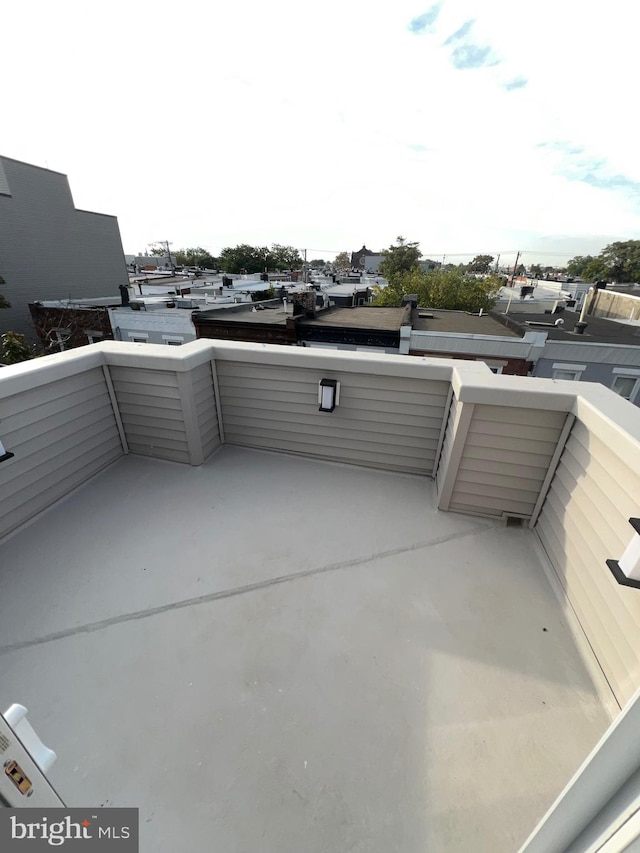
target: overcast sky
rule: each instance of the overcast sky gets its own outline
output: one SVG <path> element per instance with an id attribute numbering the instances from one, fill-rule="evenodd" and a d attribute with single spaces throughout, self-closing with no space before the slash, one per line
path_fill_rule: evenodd
<path id="1" fill-rule="evenodd" d="M 640 13 L 630 0 L 591 4 L 574 0 L 445 0 L 437 5 L 401 0 L 380 4 L 359 0 L 214 2 L 10 0 L 3 6 L 1 154 L 67 173 L 77 207 L 118 215 L 125 253 L 142 252 L 150 241 L 169 238 L 175 248 L 200 244 L 215 253 L 225 245 L 283 243 L 309 249 L 311 258 L 366 246 L 381 250 L 401 234 L 420 243 L 425 256 L 463 260 L 462 254 L 524 252 L 525 262 L 554 262 L 578 253 L 596 252 L 612 240 L 638 238 L 640 227 L 640 165 L 637 136 L 637 35 Z"/>

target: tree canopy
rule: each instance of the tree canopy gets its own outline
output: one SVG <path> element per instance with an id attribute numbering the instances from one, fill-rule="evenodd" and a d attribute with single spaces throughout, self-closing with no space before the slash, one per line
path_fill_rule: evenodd
<path id="1" fill-rule="evenodd" d="M 207 250 L 201 247 L 194 247 L 177 250 L 173 255 L 177 263 L 182 266 L 195 266 L 207 269 L 217 269 L 218 265 L 218 259 L 214 258 Z"/>
<path id="2" fill-rule="evenodd" d="M 226 273 L 240 273 L 244 271 L 248 273 L 264 272 L 266 270 L 288 270 L 300 268 L 302 264 L 302 259 L 298 250 L 290 246 L 284 246 L 273 243 L 271 248 L 263 247 L 257 247 L 246 244 L 241 244 L 235 247 L 227 247 L 222 250 L 219 260 L 219 266 Z"/>
<path id="3" fill-rule="evenodd" d="M 417 294 L 419 307 L 471 311 L 488 310 L 493 307 L 502 284 L 502 279 L 496 276 L 490 276 L 484 279 L 478 279 L 468 276 L 460 268 L 430 270 L 426 272 L 418 268 L 395 277 L 395 281 L 385 288 L 375 288 L 376 296 L 374 306 L 401 306 L 403 296 L 407 294 Z"/>
<path id="4" fill-rule="evenodd" d="M 410 242 L 400 235 L 396 240 L 396 244 L 391 246 L 382 252 L 383 259 L 379 265 L 378 272 L 392 285 L 406 274 L 418 270 L 421 254 L 418 242 Z"/>
<path id="5" fill-rule="evenodd" d="M 477 255 L 469 265 L 468 269 L 470 272 L 482 274 L 488 274 L 491 266 L 494 260 L 494 257 L 490 255 Z"/>
<path id="6" fill-rule="evenodd" d="M 28 344 L 24 335 L 9 331 L 0 336 L 0 353 L 2 361 L 5 365 L 16 364 L 35 357 L 35 347 Z"/>
<path id="7" fill-rule="evenodd" d="M 349 269 L 351 266 L 351 258 L 349 252 L 344 251 L 337 254 L 334 260 L 334 269 Z"/>
<path id="8" fill-rule="evenodd" d="M 617 241 L 605 247 L 598 256 L 576 256 L 567 263 L 567 271 L 569 275 L 582 278 L 588 281 L 606 280 L 619 283 L 628 282 L 640 282 L 640 240 Z"/>

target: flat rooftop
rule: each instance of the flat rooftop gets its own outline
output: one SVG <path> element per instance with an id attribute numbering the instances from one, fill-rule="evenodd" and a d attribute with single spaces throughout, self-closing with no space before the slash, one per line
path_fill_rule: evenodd
<path id="1" fill-rule="evenodd" d="M 482 316 L 461 311 L 420 308 L 413 311 L 411 322 L 414 330 L 421 331 L 485 335 L 508 337 L 521 337 L 516 332 L 507 328 L 485 312 Z M 420 317 L 420 314 L 433 314 L 433 318 Z"/>
<path id="2" fill-rule="evenodd" d="M 492 520 L 437 511 L 432 480 L 237 447 L 226 444 L 200 468 L 136 456 L 123 457 L 1 543 L 0 600 L 0 702 L 23 702 L 41 739 L 59 754 L 49 777 L 67 805 L 139 806 L 142 853 L 184 851 L 344 853 L 421 853 L 425 851 L 514 853 L 610 723 L 586 642 L 567 621 L 536 550 L 533 530 L 507 528 Z"/>
<path id="3" fill-rule="evenodd" d="M 578 335 L 573 331 L 575 323 L 579 320 L 579 312 L 566 311 L 555 314 L 546 314 L 520 313 L 510 310 L 508 316 L 510 322 L 518 324 L 524 332 L 530 330 L 547 332 L 549 340 L 555 340 L 588 343 L 607 343 L 640 346 L 640 330 L 636 325 L 628 324 L 588 314 L 585 318 L 587 325 L 583 335 Z M 549 324 L 549 326 L 541 327 L 525 325 L 532 322 Z M 559 327 L 553 324 L 559 319 L 563 319 L 563 325 Z"/>
<path id="4" fill-rule="evenodd" d="M 402 325 L 409 322 L 407 310 L 401 307 L 358 307 L 350 308 L 333 308 L 319 313 L 315 319 L 307 319 L 302 317 L 296 321 L 301 325 L 319 327 L 330 327 L 385 330 L 398 331 Z"/>

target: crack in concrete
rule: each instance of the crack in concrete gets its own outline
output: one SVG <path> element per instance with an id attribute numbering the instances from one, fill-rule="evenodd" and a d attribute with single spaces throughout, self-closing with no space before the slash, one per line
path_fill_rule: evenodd
<path id="1" fill-rule="evenodd" d="M 463 539 L 489 531 L 499 532 L 493 524 L 480 524 L 464 533 L 456 532 L 424 542 L 418 542 L 413 544 L 297 572 L 203 595 L 120 615 L 51 633 L 35 639 L 21 641 L 0 647 L 0 656 L 15 651 L 36 646 L 82 634 L 93 633 L 118 624 L 140 620 L 172 611 L 246 594 L 281 584 L 378 561 L 390 557 L 440 545 L 458 539 Z"/>

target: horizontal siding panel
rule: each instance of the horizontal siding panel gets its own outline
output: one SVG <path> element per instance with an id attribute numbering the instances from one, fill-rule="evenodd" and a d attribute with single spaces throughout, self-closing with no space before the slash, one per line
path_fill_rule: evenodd
<path id="1" fill-rule="evenodd" d="M 514 466 L 507 461 L 497 461 L 485 458 L 482 454 L 477 458 L 466 455 L 460 465 L 460 471 L 467 471 L 484 472 L 495 475 L 502 475 L 519 478 L 517 474 L 514 475 Z M 525 465 L 521 465 L 515 460 L 519 474 L 524 480 L 528 480 L 535 481 L 540 486 L 546 474 L 548 467 Z"/>
<path id="2" fill-rule="evenodd" d="M 517 425 L 550 427 L 561 430 L 566 418 L 566 412 L 559 412 L 526 408 L 507 407 L 478 404 L 475 411 L 474 418 L 491 422 Z"/>
<path id="3" fill-rule="evenodd" d="M 365 437 L 367 433 L 380 433 L 380 423 L 367 419 L 354 419 L 350 417 L 338 416 L 336 411 L 330 415 L 331 421 L 329 428 L 361 434 Z M 317 416 L 300 414 L 288 421 L 283 420 L 282 414 L 275 411 L 262 411 L 260 417 L 266 427 L 272 426 L 278 423 L 288 423 L 290 427 L 302 432 L 308 427 L 312 433 L 315 426 L 319 425 Z M 440 428 L 434 418 L 432 427 L 397 424 L 393 424 L 393 432 L 400 441 L 405 437 L 422 438 L 439 438 Z M 227 407 L 225 414 L 225 424 L 251 422 L 255 423 L 255 414 L 249 407 Z"/>
<path id="4" fill-rule="evenodd" d="M 177 387 L 177 376 L 175 371 L 158 370 L 138 368 L 112 366 L 109 368 L 111 378 L 113 383 L 132 384 L 144 387 L 148 386 Z"/>
<path id="5" fill-rule="evenodd" d="M 498 463 L 521 466 L 523 455 L 522 449 L 515 450 L 511 450 L 500 447 L 491 448 L 484 446 L 467 445 L 465 448 L 464 461 L 479 460 L 494 461 Z M 542 477 L 546 476 L 549 465 L 550 457 L 549 453 L 537 453 L 531 452 L 530 448 L 527 448 L 526 461 L 526 466 L 542 471 Z"/>
<path id="6" fill-rule="evenodd" d="M 392 404 L 382 404 L 376 408 L 373 404 L 362 402 L 358 409 L 350 408 L 347 413 L 349 420 L 369 422 L 373 419 L 390 426 L 403 424 L 429 428 L 438 428 L 442 421 L 442 414 L 438 415 L 438 410 L 422 407 L 416 407 L 416 413 L 407 413 L 405 406 L 402 411 Z M 263 413 L 271 412 L 282 415 L 286 419 L 296 419 L 301 415 L 315 414 L 318 410 L 317 394 L 312 403 L 297 404 L 287 400 L 252 400 L 245 398 L 234 398 L 221 395 L 224 419 L 227 412 L 239 412 L 255 411 L 257 416 L 262 417 Z M 341 404 L 333 414 L 347 417 Z"/>
<path id="7" fill-rule="evenodd" d="M 240 436 L 251 436 L 257 440 L 262 436 L 276 440 L 280 439 L 283 443 L 283 450 L 292 441 L 304 439 L 306 444 L 312 438 L 311 444 L 319 444 L 316 452 L 323 455 L 332 453 L 339 448 L 346 450 L 352 449 L 373 456 L 378 452 L 391 456 L 396 456 L 409 459 L 414 458 L 428 458 L 428 450 L 435 450 L 437 439 L 429 443 L 422 449 L 417 445 L 399 444 L 395 446 L 389 446 L 379 442 L 357 438 L 351 438 L 337 435 L 330 444 L 328 440 L 329 435 L 324 435 L 319 432 L 312 437 L 307 432 L 303 436 L 294 424 L 288 425 L 290 429 L 286 432 L 282 424 L 279 429 L 267 429 L 250 423 L 246 425 L 231 424 L 225 423 L 225 434 L 231 440 L 236 440 Z"/>
<path id="8" fill-rule="evenodd" d="M 131 453 L 147 457 L 164 459 L 168 461 L 172 461 L 186 464 L 190 464 L 190 457 L 187 450 L 177 450 L 161 447 L 150 447 L 148 444 L 131 442 L 128 447 Z"/>
<path id="9" fill-rule="evenodd" d="M 577 420 L 563 453 L 536 527 L 536 531 L 593 648 L 619 703 L 623 705 L 640 685 L 640 599 L 633 591 L 618 584 L 605 564 L 607 558 L 619 559 L 634 534 L 627 518 L 638 515 L 640 500 L 640 478 L 623 458 L 618 456 L 615 447 L 606 445 Z"/>
<path id="10" fill-rule="evenodd" d="M 476 447 L 480 448 L 484 447 L 498 449 L 504 448 L 506 450 L 519 452 L 521 460 L 528 459 L 529 454 L 546 457 L 548 464 L 558 442 L 534 441 L 529 441 L 525 443 L 518 437 L 512 437 L 474 433 L 473 436 L 473 443 Z"/>
<path id="11" fill-rule="evenodd" d="M 38 409 L 43 405 L 63 398 L 75 392 L 98 387 L 105 389 L 106 385 L 103 373 L 100 367 L 43 385 L 28 391 L 0 400 L 0 418 L 7 418 L 14 414 L 20 413 L 30 409 Z"/>
<path id="12" fill-rule="evenodd" d="M 559 428 L 546 428 L 538 426 L 518 425 L 496 422 L 490 422 L 474 417 L 469 431 L 469 435 L 484 435 L 516 438 L 522 442 L 550 442 L 556 444 L 559 434 Z"/>
<path id="13" fill-rule="evenodd" d="M 78 416 L 79 407 L 72 407 L 66 406 L 56 414 L 44 419 L 35 420 L 31 424 L 22 426 L 16 430 L 11 430 L 11 424 L 4 421 L 2 423 L 2 439 L 4 446 L 15 451 L 27 442 L 41 438 L 46 435 L 79 421 Z M 113 421 L 113 409 L 107 394 L 105 393 L 93 397 L 84 403 L 80 411 L 84 412 L 83 418 L 98 422 L 103 419 Z"/>
<path id="14" fill-rule="evenodd" d="M 138 411 L 145 412 L 151 409 L 169 409 L 182 412 L 181 403 L 180 399 L 149 396 L 142 394 L 129 394 L 117 393 L 117 397 L 118 405 L 125 404 L 137 407 Z"/>
<path id="15" fill-rule="evenodd" d="M 334 370 L 326 371 L 322 369 L 291 368 L 217 360 L 217 367 L 219 383 L 225 379 L 237 378 L 246 379 L 252 376 L 259 376 L 261 382 L 272 380 L 278 381 L 283 379 L 294 382 L 307 382 L 317 386 L 319 380 L 329 374 L 346 385 L 352 385 L 364 388 L 377 389 L 381 383 L 392 383 L 397 390 L 415 393 L 448 394 L 449 382 L 440 380 L 417 379 L 398 377 L 380 377 L 375 374 L 343 372 Z"/>
<path id="16" fill-rule="evenodd" d="M 103 430 L 88 431 L 85 435 L 73 437 L 63 443 L 43 445 L 37 453 L 32 453 L 27 456 L 17 456 L 3 464 L 2 480 L 0 484 L 0 500 L 5 500 L 15 506 L 19 506 L 23 501 L 21 495 L 22 489 L 30 487 L 32 483 L 37 483 L 40 477 L 45 477 L 49 472 L 57 470 L 74 461 L 78 455 L 94 450 L 96 456 L 102 454 L 103 446 L 116 446 L 120 449 L 118 455 L 122 455 L 122 447 L 116 429 L 107 425 Z"/>
<path id="17" fill-rule="evenodd" d="M 471 514 L 477 513 L 494 515 L 500 518 L 503 513 L 530 516 L 532 503 L 512 500 L 506 506 L 503 498 L 491 496 L 483 496 L 481 502 L 476 492 L 469 492 L 462 488 L 453 490 L 450 505 L 450 509 L 467 512 Z M 466 509 L 458 509 L 458 505 L 464 505 Z"/>
<path id="18" fill-rule="evenodd" d="M 136 383 L 119 381 L 113 385 L 118 398 L 122 394 L 136 395 L 141 394 L 149 398 L 160 398 L 171 399 L 179 401 L 179 391 L 177 386 L 171 385 L 154 384 L 142 385 Z"/>
<path id="19" fill-rule="evenodd" d="M 399 405 L 418 410 L 424 406 L 435 406 L 443 408 L 446 401 L 446 394 L 442 396 L 407 394 L 382 388 L 378 390 L 367 390 L 355 388 L 346 389 L 341 385 L 340 398 L 340 406 L 346 408 L 359 406 L 361 401 L 369 401 L 372 409 L 385 404 L 397 409 Z M 230 386 L 220 383 L 220 391 L 223 404 L 227 399 L 248 400 L 270 400 L 284 395 L 293 402 L 312 405 L 318 399 L 318 386 L 303 386 L 305 390 L 293 391 L 283 384 L 283 388 L 273 388 L 269 385 L 263 384 L 259 387 L 253 388 L 243 388 L 237 385 Z"/>
<path id="20" fill-rule="evenodd" d="M 255 443 L 244 441 L 235 441 L 227 439 L 228 443 L 261 449 L 271 449 L 292 454 L 333 461 L 407 473 L 425 473 L 430 470 L 430 466 L 418 464 L 414 459 L 408 458 L 408 464 L 404 464 L 399 458 L 393 457 L 380 453 L 372 457 L 368 454 L 356 450 L 337 448 L 333 448 L 331 454 L 322 453 L 320 449 L 315 453 L 313 446 L 306 443 L 289 442 L 284 447 L 281 440 L 262 437 Z"/>
<path id="21" fill-rule="evenodd" d="M 110 464 L 123 453 L 120 443 L 115 441 L 103 445 L 99 456 L 91 453 L 88 458 L 78 457 L 79 468 L 72 472 L 65 468 L 65 475 L 56 479 L 55 484 L 45 491 L 40 490 L 28 503 L 6 512 L 0 519 L 0 535 L 5 535 L 53 504 L 72 490 Z"/>
<path id="22" fill-rule="evenodd" d="M 2 482 L 3 486 L 12 482 L 15 489 L 13 502 L 17 503 L 19 499 L 20 483 L 21 474 L 36 468 L 43 463 L 76 449 L 84 443 L 89 443 L 93 446 L 99 446 L 101 442 L 107 441 L 118 436 L 116 424 L 107 422 L 97 425 L 92 424 L 83 429 L 52 442 L 42 440 L 39 445 L 33 447 L 29 453 L 23 453 L 3 464 L 2 475 Z"/>
<path id="23" fill-rule="evenodd" d="M 293 439 L 316 443 L 323 447 L 323 451 L 329 453 L 333 447 L 358 448 L 374 453 L 378 449 L 382 452 L 408 457 L 412 455 L 428 457 L 428 451 L 435 451 L 438 437 L 434 436 L 431 440 L 424 439 L 405 438 L 393 447 L 376 440 L 376 433 L 358 434 L 333 428 L 314 428 L 313 432 L 306 430 L 300 430 L 296 424 L 281 424 L 276 428 L 265 428 L 264 425 L 256 426 L 252 420 L 248 419 L 243 423 L 229 421 L 225 422 L 225 435 L 231 437 L 235 435 L 268 435 L 272 437 L 280 436 L 283 442 Z"/>
<path id="24" fill-rule="evenodd" d="M 332 415 L 318 412 L 318 383 L 324 374 L 321 370 L 293 369 L 240 363 L 218 362 L 218 376 L 226 442 L 304 454 L 325 459 L 421 473 L 431 470 L 440 434 L 449 382 L 394 378 L 372 374 L 363 375 L 331 371 L 327 374 L 341 382 L 340 404 Z"/>
<path id="25" fill-rule="evenodd" d="M 167 437 L 157 434 L 149 435 L 148 431 L 143 433 L 139 427 L 134 427 L 129 434 L 131 443 L 139 447 L 147 447 L 146 455 L 154 455 L 157 448 L 174 450 L 187 452 L 186 440 L 181 437 L 177 438 Z"/>
<path id="26" fill-rule="evenodd" d="M 34 408 L 30 408 L 10 415 L 0 415 L 3 439 L 26 427 L 42 423 L 46 424 L 50 418 L 54 418 L 57 414 L 74 410 L 80 406 L 84 406 L 86 411 L 92 401 L 108 399 L 106 384 L 95 382 L 87 388 L 62 396 L 57 397 L 50 401 Z M 0 401 L 0 413 L 4 412 L 4 401 Z"/>
<path id="27" fill-rule="evenodd" d="M 163 426 L 156 422 L 152 424 L 132 424 L 127 421 L 123 421 L 126 433 L 132 436 L 132 440 L 134 436 L 141 437 L 145 435 L 150 443 L 154 440 L 162 438 L 184 443 L 186 440 L 186 434 L 184 428 L 180 429 L 174 429 L 169 426 Z M 170 421 L 166 424 L 176 423 Z"/>
<path id="28" fill-rule="evenodd" d="M 599 662 L 606 662 L 605 676 L 618 700 L 622 705 L 632 696 L 634 691 L 629 674 L 607 626 L 607 609 L 601 596 L 600 603 L 586 592 L 589 585 L 587 580 L 586 587 L 575 562 L 572 548 L 570 557 L 554 530 L 549 525 L 548 519 L 539 521 L 539 531 L 541 542 L 563 585 L 578 619 L 582 626 L 589 626 L 590 632 L 588 639 Z"/>
<path id="29" fill-rule="evenodd" d="M 516 488 L 506 487 L 496 482 L 490 481 L 480 482 L 472 481 L 459 474 L 457 478 L 454 493 L 459 490 L 463 491 L 467 494 L 476 494 L 484 499 L 489 497 L 502 500 L 506 512 L 513 501 L 517 501 L 522 504 L 528 506 L 532 509 L 540 491 L 528 491 Z"/>
<path id="30" fill-rule="evenodd" d="M 558 572 L 563 586 L 576 597 L 585 613 L 598 614 L 591 627 L 593 637 L 588 637 L 593 645 L 598 644 L 602 649 L 611 641 L 614 647 L 613 655 L 608 664 L 616 673 L 616 679 L 622 682 L 626 680 L 627 674 L 635 672 L 636 678 L 640 673 L 640 658 L 637 651 L 640 634 L 637 622 L 624 606 L 622 598 L 629 596 L 629 591 L 619 586 L 605 565 L 603 552 L 593 536 L 582 537 L 582 531 L 570 518 L 566 518 L 558 539 L 560 551 L 563 555 L 563 571 Z M 590 573 L 584 571 L 584 564 L 587 559 L 594 564 L 598 563 L 603 571 Z"/>
<path id="31" fill-rule="evenodd" d="M 539 493 L 542 482 L 542 478 L 529 478 L 522 476 L 514 475 L 513 470 L 508 474 L 501 474 L 491 468 L 482 470 L 473 470 L 461 465 L 459 468 L 458 481 L 474 483 L 481 485 L 490 483 L 495 486 L 498 486 L 535 495 L 534 504 Z"/>
<path id="32" fill-rule="evenodd" d="M 122 449 L 118 438 L 99 435 L 88 438 L 84 441 L 77 444 L 72 452 L 55 458 L 46 474 L 41 468 L 36 469 L 38 477 L 26 476 L 24 482 L 20 481 L 20 488 L 14 494 L 13 504 L 17 510 L 23 505 L 30 503 L 42 493 L 46 493 L 71 474 L 84 468 L 87 473 L 87 478 L 91 477 L 96 458 L 101 459 L 104 455 L 108 455 L 115 459 L 121 455 Z M 8 490 L 11 485 L 3 483 L 0 487 L 1 499 L 6 499 Z"/>

